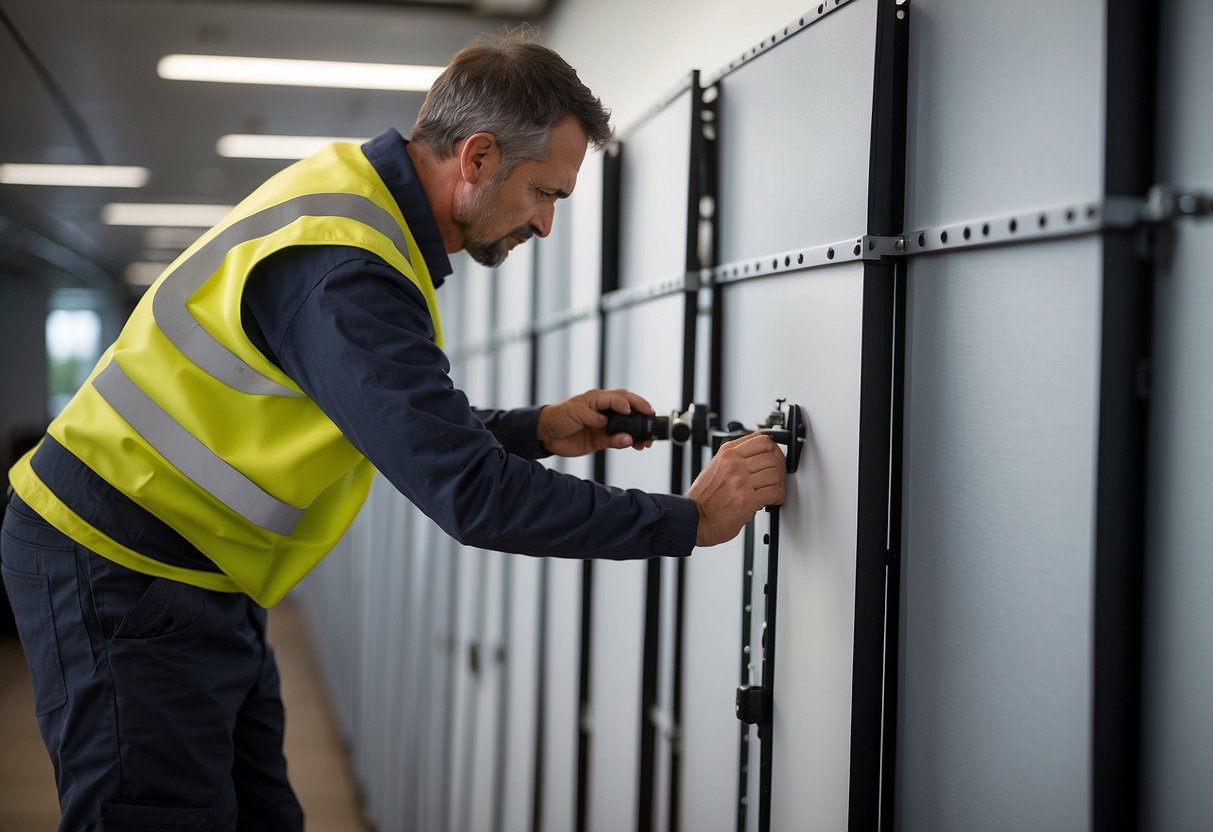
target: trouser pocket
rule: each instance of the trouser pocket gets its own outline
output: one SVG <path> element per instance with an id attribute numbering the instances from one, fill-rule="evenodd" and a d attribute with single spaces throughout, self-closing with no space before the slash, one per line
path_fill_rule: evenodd
<path id="1" fill-rule="evenodd" d="M 20 573 L 5 565 L 0 565 L 0 569 L 17 624 L 20 639 L 32 677 L 35 699 L 36 716 L 42 716 L 63 706 L 66 701 L 66 691 L 51 601 L 49 576 Z"/>
<path id="2" fill-rule="evenodd" d="M 214 829 L 212 812 L 209 808 L 159 806 L 129 803 L 103 802 L 102 807 L 103 825 L 106 832 L 148 832 L 155 829 L 164 832 L 180 830 L 210 830 Z"/>

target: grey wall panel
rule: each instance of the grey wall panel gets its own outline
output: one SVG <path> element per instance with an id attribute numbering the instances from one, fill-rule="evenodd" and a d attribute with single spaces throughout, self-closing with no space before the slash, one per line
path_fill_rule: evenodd
<path id="1" fill-rule="evenodd" d="M 577 765 L 577 729 L 580 719 L 577 684 L 580 656 L 581 583 L 582 563 L 573 560 L 553 559 L 550 564 L 547 604 L 548 629 L 544 634 L 547 645 L 546 713 L 547 717 L 544 749 L 545 771 L 541 829 L 545 832 L 558 832 L 575 828 L 575 808 Z"/>
<path id="2" fill-rule="evenodd" d="M 527 244 L 517 246 L 500 266 L 493 270 L 489 279 L 493 281 L 496 300 L 494 325 L 498 330 L 515 331 L 524 326 L 531 320 L 536 246 L 536 242 L 532 241 Z"/>
<path id="3" fill-rule="evenodd" d="M 624 135 L 620 191 L 620 287 L 639 285 L 686 271 L 686 225 L 681 219 L 686 217 L 689 184 L 691 95 L 689 89 Z"/>
<path id="4" fill-rule="evenodd" d="M 1093 534 L 1101 257 L 1098 239 L 1078 240 L 914 259 L 908 283 L 901 678 L 899 730 L 898 824 L 901 829 L 963 830 L 1084 829 L 1089 825 L 1091 722 Z"/>
<path id="5" fill-rule="evenodd" d="M 507 709 L 504 736 L 506 752 L 502 776 L 503 802 L 500 828 L 506 832 L 530 832 L 534 780 L 536 698 L 538 694 L 535 670 L 537 664 L 538 640 L 543 637 L 538 628 L 538 617 L 541 559 L 514 555 L 506 556 L 508 596 L 508 639 L 506 646 L 505 684 Z"/>
<path id="6" fill-rule="evenodd" d="M 637 778 L 646 565 L 641 562 L 602 562 L 595 567 L 592 654 L 592 695 L 593 733 L 590 767 L 589 829 L 604 831 L 630 828 L 636 818 Z M 660 413 L 677 405 L 661 405 L 660 399 L 677 395 L 681 382 L 681 298 L 680 294 L 614 312 L 608 317 L 607 387 L 627 387 L 652 400 Z M 607 454 L 608 483 L 663 492 L 670 488 L 670 447 L 664 442 L 644 451 L 615 451 Z"/>
<path id="7" fill-rule="evenodd" d="M 1104 3 L 1098 0 L 1061 3 L 1039 0 L 1009 4 L 975 4 L 958 0 L 913 0 L 910 31 L 907 148 L 906 227 L 911 229 L 1099 197 L 1103 192 L 1104 102 Z"/>
<path id="8" fill-rule="evenodd" d="M 548 237 L 534 240 L 537 277 L 536 282 L 536 310 L 539 318 L 569 308 L 572 286 L 570 270 L 572 239 L 572 212 L 582 197 L 580 191 L 575 193 L 557 209 L 557 218 Z"/>
<path id="9" fill-rule="evenodd" d="M 1171 265 L 1158 274 L 1156 302 L 1150 491 L 1147 550 L 1143 767 L 1143 828 L 1191 831 L 1213 828 L 1213 715 L 1206 696 L 1213 687 L 1213 650 L 1207 635 L 1213 631 L 1213 555 L 1213 439 L 1208 428 L 1213 422 L 1213 345 L 1208 322 L 1213 319 L 1213 291 L 1208 254 L 1213 250 L 1213 229 L 1208 221 L 1177 222 Z M 1159 179 L 1186 190 L 1213 191 L 1213 158 L 1207 139 L 1213 132 L 1213 57 L 1208 48 L 1208 33 L 1213 31 L 1213 5 L 1199 0 L 1178 0 L 1163 5 L 1160 90 Z"/>
<path id="10" fill-rule="evenodd" d="M 477 550 L 478 562 L 474 569 L 483 585 L 478 590 L 479 605 L 475 640 L 480 658 L 480 669 L 477 675 L 474 724 L 474 762 L 467 770 L 470 776 L 462 792 L 463 801 L 471 804 L 470 821 L 465 827 L 473 832 L 489 832 L 494 829 L 496 814 L 494 795 L 497 773 L 497 753 L 499 738 L 499 706 L 503 693 L 502 590 L 505 554 Z"/>
<path id="11" fill-rule="evenodd" d="M 588 824 L 589 832 L 614 832 L 633 828 L 636 816 L 638 740 L 646 566 L 643 562 L 602 561 L 594 566 L 593 630 L 590 711 L 592 731 L 589 765 L 590 778 Z"/>
<path id="12" fill-rule="evenodd" d="M 560 206 L 561 222 L 567 223 L 571 229 L 573 243 L 570 249 L 570 260 L 567 267 L 570 280 L 569 306 L 576 307 L 597 302 L 601 290 L 603 162 L 602 152 L 590 151 L 583 163 L 574 195 L 568 200 L 569 206 Z"/>
<path id="13" fill-rule="evenodd" d="M 354 590 L 354 564 L 350 531 L 346 533 L 330 553 L 300 584 L 291 596 L 301 598 L 311 641 L 317 651 L 325 683 L 334 708 L 339 733 L 348 742 L 353 735 L 357 677 L 357 644 L 356 611 L 350 603 Z"/>
<path id="14" fill-rule="evenodd" d="M 729 832 L 736 829 L 739 723 L 735 717 L 735 690 L 740 681 L 737 666 L 741 649 L 740 624 L 742 549 L 740 538 L 712 549 L 698 549 L 686 563 L 686 599 L 684 633 L 684 687 L 687 693 L 683 704 L 683 783 L 681 812 L 686 830 Z"/>
<path id="15" fill-rule="evenodd" d="M 575 828 L 578 732 L 580 720 L 579 690 L 582 565 L 580 561 L 553 558 L 548 561 L 549 579 L 546 602 L 547 626 L 544 636 L 547 652 L 547 672 L 544 682 L 545 701 L 544 780 L 539 809 L 542 831 L 561 832 Z M 543 335 L 539 342 L 540 366 L 539 400 L 546 402 L 558 401 L 593 384 L 596 368 L 598 322 L 595 318 Z M 547 463 L 558 470 L 587 478 L 592 475 L 590 458 L 565 459 L 551 458 Z"/>
<path id="16" fill-rule="evenodd" d="M 788 498 L 782 515 L 776 686 L 774 692 L 772 829 L 794 828 L 808 817 L 828 829 L 847 827 L 858 481 L 858 431 L 863 265 L 844 264 L 815 271 L 794 273 L 730 286 L 724 294 L 730 320 L 740 322 L 725 329 L 723 418 L 751 424 L 764 417 L 779 396 L 802 405 L 809 429 L 799 471 L 788 479 Z M 731 672 L 736 666 L 735 651 L 719 657 Z"/>
<path id="17" fill-rule="evenodd" d="M 855 0 L 721 79 L 719 110 L 719 193 L 717 204 L 722 217 L 718 260 L 725 262 L 840 240 L 862 234 L 866 228 L 868 167 L 875 47 L 876 0 Z M 799 79 L 792 94 L 788 79 Z"/>
<path id="18" fill-rule="evenodd" d="M 677 294 L 611 313 L 607 321 L 607 386 L 627 388 L 647 398 L 658 413 L 667 413 L 685 404 L 677 401 L 681 387 L 682 331 L 683 295 Z M 610 453 L 607 460 L 608 483 L 625 487 L 642 488 L 653 491 L 668 491 L 670 482 L 670 445 L 664 441 L 642 452 Z"/>

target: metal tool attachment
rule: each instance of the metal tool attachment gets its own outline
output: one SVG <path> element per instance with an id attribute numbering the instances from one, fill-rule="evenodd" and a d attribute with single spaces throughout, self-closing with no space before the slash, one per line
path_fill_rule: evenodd
<path id="1" fill-rule="evenodd" d="M 632 436 L 634 442 L 639 443 L 651 440 L 669 440 L 678 445 L 684 445 L 692 441 L 699 445 L 706 444 L 709 423 L 714 414 L 710 414 L 706 405 L 691 403 L 683 413 L 675 411 L 668 416 L 648 415 L 634 411 L 629 414 L 621 414 L 613 410 L 603 411 L 608 418 L 607 434 L 626 433 Z"/>
<path id="2" fill-rule="evenodd" d="M 727 430 L 711 430 L 711 441 L 713 455 L 717 452 L 722 444 L 752 433 L 761 433 L 769 436 L 776 442 L 784 446 L 788 473 L 794 473 L 798 468 L 806 434 L 805 422 L 801 408 L 795 404 L 785 405 L 786 399 L 776 399 L 775 409 L 770 412 L 767 418 L 753 429 L 748 429 L 740 423 L 734 422 L 729 423 Z"/>

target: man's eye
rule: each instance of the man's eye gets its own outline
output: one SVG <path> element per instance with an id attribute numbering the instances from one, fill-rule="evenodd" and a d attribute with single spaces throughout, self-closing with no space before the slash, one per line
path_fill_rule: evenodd
<path id="1" fill-rule="evenodd" d="M 535 189 L 541 199 L 550 199 L 554 197 L 556 193 L 549 191 L 540 188 Z"/>

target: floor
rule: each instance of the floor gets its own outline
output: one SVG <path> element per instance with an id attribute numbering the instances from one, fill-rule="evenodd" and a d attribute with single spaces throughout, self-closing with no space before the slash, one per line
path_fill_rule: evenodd
<path id="1" fill-rule="evenodd" d="M 347 761 L 320 678 L 312 661 L 306 631 L 295 606 L 287 601 L 270 611 L 269 636 L 278 658 L 287 715 L 286 752 L 291 779 L 305 811 L 308 832 L 365 832 Z M 57 828 L 58 814 L 53 771 L 40 738 L 33 714 L 32 692 L 20 646 L 14 637 L 0 637 L 0 832 L 38 832 Z"/>

